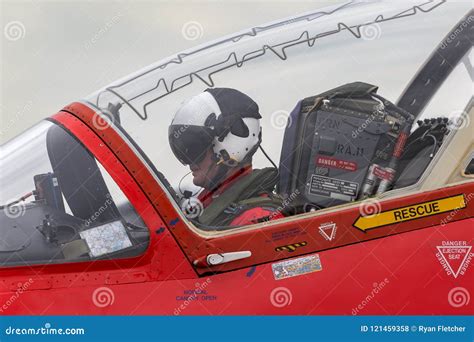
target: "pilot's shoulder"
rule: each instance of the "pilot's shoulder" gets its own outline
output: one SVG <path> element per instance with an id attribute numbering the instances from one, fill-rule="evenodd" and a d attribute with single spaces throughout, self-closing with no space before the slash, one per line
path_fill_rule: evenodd
<path id="1" fill-rule="evenodd" d="M 248 209 L 244 211 L 231 221 L 230 225 L 233 226 L 247 225 L 262 222 L 283 218 L 284 216 L 278 209 L 273 207 L 267 206 L 262 206 L 260 207 L 256 207 Z"/>

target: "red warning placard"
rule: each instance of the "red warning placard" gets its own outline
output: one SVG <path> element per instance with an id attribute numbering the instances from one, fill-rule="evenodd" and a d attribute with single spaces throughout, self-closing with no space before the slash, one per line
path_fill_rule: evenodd
<path id="1" fill-rule="evenodd" d="M 349 171 L 356 171 L 357 169 L 357 164 L 354 162 L 334 158 L 330 157 L 326 157 L 318 156 L 316 159 L 316 164 L 320 166 L 328 167 L 332 168 L 343 169 Z"/>

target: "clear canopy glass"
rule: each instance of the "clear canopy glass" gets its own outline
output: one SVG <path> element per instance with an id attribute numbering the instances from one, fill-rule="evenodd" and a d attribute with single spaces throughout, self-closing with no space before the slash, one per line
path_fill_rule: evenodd
<path id="1" fill-rule="evenodd" d="M 174 156 L 168 143 L 168 128 L 176 112 L 185 101 L 211 87 L 227 87 L 236 89 L 250 96 L 259 106 L 262 117 L 262 145 L 275 163 L 279 165 L 284 135 L 290 113 L 302 99 L 319 94 L 339 86 L 359 81 L 378 87 L 378 94 L 396 104 L 436 49 L 446 40 L 453 29 L 472 8 L 470 2 L 350 2 L 253 28 L 195 48 L 158 62 L 110 85 L 87 97 L 87 102 L 107 115 L 116 115 L 122 127 L 179 194 L 186 189 L 196 192 L 190 177 L 185 176 L 190 172 Z M 462 115 L 472 94 L 471 66 L 468 52 L 450 77 L 451 86 L 446 82 L 416 119 L 447 117 L 452 119 Z M 270 166 L 269 159 L 258 151 L 253 158 L 253 168 Z"/>
<path id="2" fill-rule="evenodd" d="M 0 158 L 0 266 L 26 265 L 127 257 L 139 255 L 147 248 L 149 236 L 148 230 L 118 186 L 108 173 L 89 151 L 73 136 L 61 127 L 49 121 L 43 121 L 1 147 Z"/>

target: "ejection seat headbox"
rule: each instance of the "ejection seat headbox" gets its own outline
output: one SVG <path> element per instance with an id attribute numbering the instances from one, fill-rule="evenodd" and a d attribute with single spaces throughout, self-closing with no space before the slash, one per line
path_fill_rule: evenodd
<path id="1" fill-rule="evenodd" d="M 280 160 L 280 170 L 279 193 L 286 197 L 295 198 L 294 193 L 298 194 L 295 206 L 304 207 L 305 211 L 312 208 L 323 208 L 349 202 L 383 192 L 390 188 L 405 143 L 414 119 L 413 115 L 398 107 L 377 94 L 377 87 L 363 82 L 354 82 L 336 88 L 321 94 L 303 99 L 290 114 L 288 127 L 285 132 Z"/>

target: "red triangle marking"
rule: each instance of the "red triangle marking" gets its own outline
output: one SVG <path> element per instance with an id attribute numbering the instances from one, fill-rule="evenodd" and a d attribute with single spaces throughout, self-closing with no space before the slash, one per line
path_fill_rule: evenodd
<path id="1" fill-rule="evenodd" d="M 449 269 L 456 279 L 462 267 L 470 253 L 472 246 L 437 246 L 437 248 L 447 265 Z"/>

